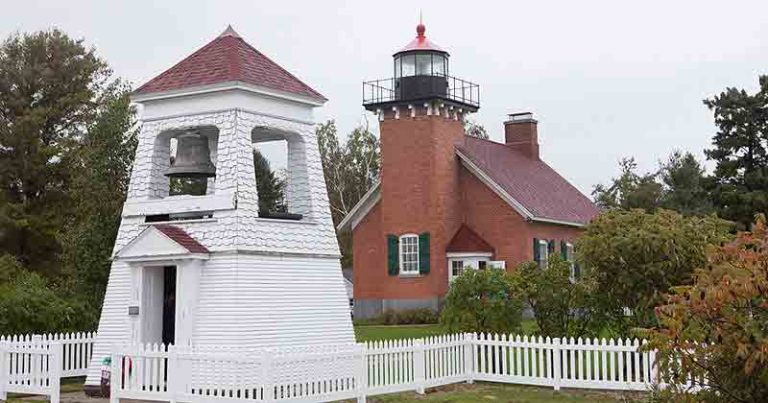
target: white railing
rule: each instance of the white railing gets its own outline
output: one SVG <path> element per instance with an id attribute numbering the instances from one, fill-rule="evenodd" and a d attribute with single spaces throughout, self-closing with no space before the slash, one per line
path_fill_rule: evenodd
<path id="1" fill-rule="evenodd" d="M 641 341 L 636 340 L 622 340 L 572 339 L 554 339 L 538 337 L 510 337 L 494 335 L 472 335 L 477 365 L 471 377 L 476 380 L 543 386 L 551 386 L 557 390 L 563 387 L 624 390 L 645 390 L 658 381 L 655 365 L 655 352 L 640 352 Z"/>
<path id="2" fill-rule="evenodd" d="M 425 388 L 461 382 L 483 381 L 541 386 L 623 390 L 645 390 L 659 381 L 654 363 L 656 353 L 638 351 L 642 343 L 637 340 L 566 340 L 532 337 L 462 334 L 455 334 L 412 340 L 381 341 L 337 346 L 317 346 L 283 349 L 190 348 L 164 347 L 159 345 L 122 347 L 113 351 L 112 364 L 112 400 L 136 399 L 195 402 L 222 400 L 274 401 L 287 402 L 319 402 L 355 398 L 362 402 L 368 396 L 412 390 L 422 393 Z"/>
<path id="3" fill-rule="evenodd" d="M 62 358 L 61 362 L 62 372 L 62 377 L 73 377 L 86 376 L 92 354 L 94 341 L 96 336 L 96 332 L 78 332 L 78 333 L 30 335 L 0 336 L 0 345 L 4 344 L 17 347 L 26 346 L 48 346 L 54 342 L 60 343 L 62 347 Z"/>
<path id="4" fill-rule="evenodd" d="M 18 393 L 50 396 L 50 403 L 59 403 L 60 391 L 60 381 L 62 374 L 62 346 L 60 342 L 40 343 L 19 343 L 13 344 L 5 342 L 0 342 L 0 400 L 7 400 L 7 393 Z"/>
<path id="5" fill-rule="evenodd" d="M 24 335 L 16 336 L 0 336 L 0 400 L 6 400 L 8 393 L 18 393 L 50 396 L 51 403 L 58 403 L 60 394 L 60 379 L 67 377 L 85 376 L 87 371 L 92 352 L 92 348 L 95 337 L 95 333 L 75 333 L 71 334 Z"/>

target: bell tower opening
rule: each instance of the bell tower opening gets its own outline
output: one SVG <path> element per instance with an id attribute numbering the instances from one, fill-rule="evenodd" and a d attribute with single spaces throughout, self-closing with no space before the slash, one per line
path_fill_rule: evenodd
<path id="1" fill-rule="evenodd" d="M 211 139 L 199 129 L 188 129 L 171 138 L 169 145 L 171 149 L 170 165 L 165 173 L 170 182 L 169 195 L 194 195 L 198 196 L 207 194 L 209 182 L 215 181 L 216 168 L 211 159 L 210 143 Z"/>
<path id="2" fill-rule="evenodd" d="M 297 221 L 309 217 L 311 212 L 309 177 L 306 161 L 306 146 L 302 137 L 299 133 L 268 127 L 254 127 L 251 133 L 252 141 L 254 148 L 254 168 L 259 196 L 259 217 L 272 219 L 293 220 Z M 279 190 L 281 199 L 275 199 L 275 190 Z"/>

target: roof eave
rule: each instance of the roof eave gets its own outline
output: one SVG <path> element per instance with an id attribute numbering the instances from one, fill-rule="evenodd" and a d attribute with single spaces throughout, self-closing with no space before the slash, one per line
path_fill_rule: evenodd
<path id="1" fill-rule="evenodd" d="M 258 86 L 241 81 L 228 81 L 209 85 L 189 87 L 165 91 L 151 92 L 142 92 L 136 91 L 131 94 L 131 101 L 139 103 L 181 97 L 197 95 L 230 90 L 241 90 L 271 97 L 309 105 L 313 107 L 323 106 L 327 100 L 324 96 L 319 98 L 277 90 L 261 86 Z"/>

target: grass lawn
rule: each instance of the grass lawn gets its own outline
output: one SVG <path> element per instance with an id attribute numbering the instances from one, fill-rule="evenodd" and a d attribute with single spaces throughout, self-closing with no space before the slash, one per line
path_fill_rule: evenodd
<path id="1" fill-rule="evenodd" d="M 380 340 L 389 340 L 411 338 L 418 338 L 444 334 L 449 333 L 438 324 L 432 324 L 430 325 L 355 325 L 355 331 L 357 342 Z M 532 334 L 538 329 L 534 320 L 524 320 L 522 324 L 522 334 Z"/>
<path id="2" fill-rule="evenodd" d="M 596 402 L 600 403 L 617 402 L 631 402 L 643 396 L 637 393 L 605 392 L 578 390 L 567 390 L 555 391 L 549 388 L 483 383 L 477 383 L 472 385 L 464 384 L 456 384 L 428 390 L 424 396 L 411 392 L 370 397 L 366 400 L 372 403 L 471 403 L 482 402 L 517 403 L 532 403 L 555 402 L 579 403 Z"/>

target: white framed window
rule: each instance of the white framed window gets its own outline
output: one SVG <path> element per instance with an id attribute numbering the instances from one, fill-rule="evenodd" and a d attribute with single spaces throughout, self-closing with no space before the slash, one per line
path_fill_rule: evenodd
<path id="1" fill-rule="evenodd" d="M 538 240 L 539 260 L 539 268 L 546 268 L 548 264 L 549 249 L 548 240 Z"/>
<path id="2" fill-rule="evenodd" d="M 489 261 L 488 263 L 491 268 L 496 269 L 505 270 L 506 268 L 506 261 L 501 260 L 499 261 Z"/>
<path id="3" fill-rule="evenodd" d="M 451 282 L 457 277 L 461 275 L 464 271 L 464 261 L 462 260 L 450 260 L 451 264 L 450 280 Z"/>
<path id="4" fill-rule="evenodd" d="M 400 271 L 401 274 L 419 274 L 419 237 L 415 234 L 405 234 L 400 236 L 399 241 L 399 249 Z"/>
<path id="5" fill-rule="evenodd" d="M 570 264 L 570 278 L 571 282 L 575 282 L 578 278 L 578 274 L 576 270 L 576 266 L 574 256 L 574 247 L 572 243 L 565 243 L 566 250 L 566 254 L 565 252 L 566 259 Z"/>

